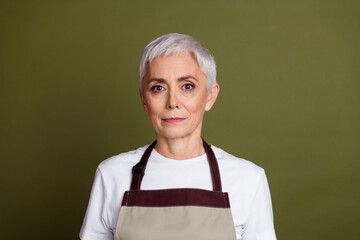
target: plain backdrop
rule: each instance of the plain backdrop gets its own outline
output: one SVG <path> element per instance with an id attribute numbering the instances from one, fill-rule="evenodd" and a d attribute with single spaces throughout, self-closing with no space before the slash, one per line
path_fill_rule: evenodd
<path id="1" fill-rule="evenodd" d="M 245 158 L 265 168 L 271 190 L 276 231 L 279 240 L 359 239 L 360 203 L 360 125 L 360 1 L 340 0 L 260 0 L 215 1 L 207 0 L 160 1 L 110 0 L 15 1 L 5 0 L 0 3 L 0 215 L 1 239 L 77 239 L 86 208 L 96 167 L 103 160 L 113 155 L 138 148 L 152 142 L 155 136 L 150 123 L 142 108 L 138 93 L 138 66 L 142 51 L 148 42 L 161 35 L 172 32 L 189 34 L 200 40 L 215 56 L 221 90 L 214 108 L 205 115 L 203 137 L 209 142 L 239 157 Z"/>

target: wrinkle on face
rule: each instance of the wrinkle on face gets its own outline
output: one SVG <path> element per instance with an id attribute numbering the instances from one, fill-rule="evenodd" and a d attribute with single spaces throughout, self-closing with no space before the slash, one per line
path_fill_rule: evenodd
<path id="1" fill-rule="evenodd" d="M 189 54 L 186 53 L 176 54 L 177 55 L 162 56 L 155 58 L 148 66 L 146 77 L 143 83 L 143 92 L 141 95 L 143 105 L 146 112 L 149 116 L 151 122 L 156 132 L 157 136 L 168 138 L 176 138 L 189 136 L 196 134 L 200 136 L 204 112 L 210 110 L 213 102 L 209 101 L 210 97 L 207 86 L 207 78 L 202 72 L 196 60 Z M 173 123 L 169 123 L 163 120 L 167 118 L 184 118 L 184 121 Z"/>

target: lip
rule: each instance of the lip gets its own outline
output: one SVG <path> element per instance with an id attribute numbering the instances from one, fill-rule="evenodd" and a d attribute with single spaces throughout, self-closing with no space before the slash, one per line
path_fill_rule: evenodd
<path id="1" fill-rule="evenodd" d="M 179 118 L 175 117 L 177 118 L 163 118 L 162 120 L 168 123 L 176 123 L 184 121 L 186 118 Z"/>

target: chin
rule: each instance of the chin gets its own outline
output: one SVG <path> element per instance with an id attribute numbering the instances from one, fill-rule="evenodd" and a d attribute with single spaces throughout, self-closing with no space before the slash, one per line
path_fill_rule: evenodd
<path id="1" fill-rule="evenodd" d="M 190 131 L 185 131 L 181 129 L 177 129 L 177 130 L 166 131 L 158 133 L 158 135 L 162 136 L 163 137 L 168 139 L 172 139 L 181 138 L 191 135 L 192 132 Z"/>

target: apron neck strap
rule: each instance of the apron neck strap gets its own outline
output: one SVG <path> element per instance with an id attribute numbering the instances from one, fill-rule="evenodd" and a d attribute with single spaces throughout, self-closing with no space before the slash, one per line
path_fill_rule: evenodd
<path id="1" fill-rule="evenodd" d="M 145 174 L 145 170 L 148 160 L 153 149 L 156 144 L 156 139 L 145 151 L 139 162 L 133 167 L 132 172 L 131 190 L 140 190 L 141 183 L 142 179 Z M 213 190 L 221 192 L 222 190 L 220 174 L 218 165 L 216 157 L 209 144 L 207 144 L 202 138 L 204 148 L 206 153 L 210 168 L 210 170 L 212 178 L 213 186 Z"/>

